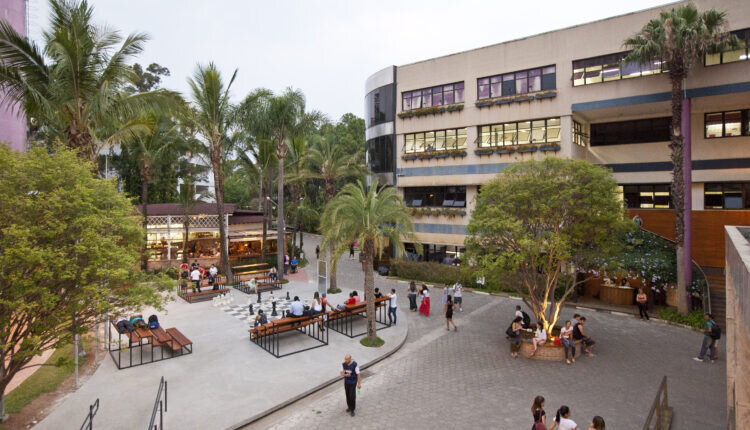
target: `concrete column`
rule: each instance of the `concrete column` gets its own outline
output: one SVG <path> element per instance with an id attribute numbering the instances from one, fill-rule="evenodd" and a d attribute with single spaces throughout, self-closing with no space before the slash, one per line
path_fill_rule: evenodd
<path id="1" fill-rule="evenodd" d="M 682 118 L 681 131 L 683 138 L 683 165 L 684 195 L 684 251 L 685 273 L 685 281 L 688 288 L 692 281 L 692 173 L 691 136 L 691 99 L 685 98 L 682 102 Z"/>

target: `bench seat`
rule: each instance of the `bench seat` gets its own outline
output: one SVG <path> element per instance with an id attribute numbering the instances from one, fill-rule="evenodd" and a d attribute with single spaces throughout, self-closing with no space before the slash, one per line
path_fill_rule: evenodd
<path id="1" fill-rule="evenodd" d="M 322 314 L 317 314 L 312 316 L 290 317 L 286 317 L 271 321 L 258 327 L 254 327 L 248 330 L 252 338 L 255 339 L 277 333 L 281 333 L 294 330 L 312 324 L 322 322 Z"/>
<path id="2" fill-rule="evenodd" d="M 171 337 L 173 341 L 171 345 L 172 350 L 177 351 L 187 346 L 192 346 L 192 342 L 176 328 L 167 328 L 166 333 Z"/>

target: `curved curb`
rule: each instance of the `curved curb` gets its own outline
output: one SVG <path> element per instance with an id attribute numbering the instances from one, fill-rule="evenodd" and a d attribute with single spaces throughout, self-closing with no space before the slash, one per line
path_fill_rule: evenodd
<path id="1" fill-rule="evenodd" d="M 236 424 L 230 426 L 225 430 L 237 430 L 254 423 L 296 402 L 336 383 L 340 381 L 342 377 L 334 377 L 304 392 L 285 401 Z M 405 335 L 399 345 L 391 351 L 360 366 L 362 369 L 366 369 L 389 357 L 399 350 L 405 343 L 409 333 L 409 328 L 407 323 L 407 330 Z"/>

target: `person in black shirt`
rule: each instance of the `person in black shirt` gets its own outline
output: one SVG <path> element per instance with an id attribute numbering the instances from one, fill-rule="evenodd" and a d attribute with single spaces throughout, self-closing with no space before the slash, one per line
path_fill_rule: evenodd
<path id="1" fill-rule="evenodd" d="M 586 335 L 583 326 L 585 325 L 586 319 L 585 317 L 580 317 L 579 323 L 575 325 L 573 332 L 574 339 L 578 340 L 582 340 L 585 346 L 584 352 L 590 357 L 594 357 L 593 350 L 595 343 L 596 342 Z"/>

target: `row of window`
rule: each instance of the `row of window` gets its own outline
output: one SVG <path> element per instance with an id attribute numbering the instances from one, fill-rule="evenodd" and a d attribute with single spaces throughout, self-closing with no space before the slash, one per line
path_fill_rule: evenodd
<path id="1" fill-rule="evenodd" d="M 731 34 L 737 37 L 740 41 L 740 46 L 738 49 L 730 50 L 715 54 L 706 55 L 704 64 L 708 66 L 728 63 L 747 60 L 750 58 L 750 29 L 744 29 L 731 32 Z"/>
<path id="2" fill-rule="evenodd" d="M 704 209 L 750 209 L 750 183 L 704 183 Z M 635 184 L 621 186 L 626 207 L 631 209 L 648 208 L 673 208 L 669 184 Z"/>
<path id="3" fill-rule="evenodd" d="M 554 65 L 545 67 L 510 73 L 477 79 L 477 99 L 484 99 L 530 93 L 547 90 L 556 89 L 556 67 Z"/>
<path id="4" fill-rule="evenodd" d="M 527 121 L 513 122 L 497 124 L 479 127 L 479 132 L 478 147 L 486 147 L 520 145 L 535 143 L 554 143 L 560 141 L 560 118 L 552 118 Z"/>
<path id="5" fill-rule="evenodd" d="M 452 129 L 409 134 L 405 134 L 405 139 L 404 152 L 411 153 L 418 152 L 441 151 L 459 149 L 464 149 L 467 147 L 466 140 L 466 128 Z"/>
<path id="6" fill-rule="evenodd" d="M 573 86 L 578 86 L 651 75 L 656 74 L 663 73 L 668 71 L 665 62 L 658 60 L 642 64 L 637 62 L 624 62 L 624 58 L 627 56 L 628 52 L 621 52 L 623 53 L 612 54 L 581 60 L 573 61 Z"/>
<path id="7" fill-rule="evenodd" d="M 404 200 L 407 206 L 412 207 L 466 207 L 466 186 L 449 186 L 445 187 L 408 187 L 404 188 Z"/>
<path id="8" fill-rule="evenodd" d="M 738 110 L 732 111 L 709 113 L 705 114 L 705 138 L 711 138 L 745 136 L 750 135 L 750 110 Z"/>
<path id="9" fill-rule="evenodd" d="M 626 185 L 622 186 L 623 197 L 626 207 L 631 209 L 644 208 L 672 208 L 670 193 L 670 184 L 636 184 L 634 185 Z"/>
<path id="10" fill-rule="evenodd" d="M 423 108 L 432 107 L 437 107 L 459 103 L 463 103 L 464 99 L 464 82 L 458 82 L 452 84 L 444 85 L 412 91 L 404 92 L 402 96 L 402 110 L 406 111 Z"/>
<path id="11" fill-rule="evenodd" d="M 670 131 L 671 117 L 662 117 L 660 118 L 654 118 L 625 121 L 591 124 L 591 146 L 612 145 L 635 143 L 662 142 L 670 140 Z"/>

